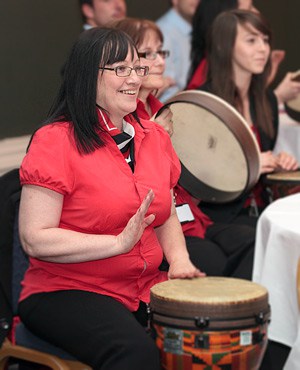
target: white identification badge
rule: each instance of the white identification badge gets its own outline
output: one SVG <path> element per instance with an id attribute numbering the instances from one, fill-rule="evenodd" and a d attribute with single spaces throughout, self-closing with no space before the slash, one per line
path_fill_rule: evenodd
<path id="1" fill-rule="evenodd" d="M 195 220 L 194 216 L 188 204 L 184 204 L 176 206 L 177 217 L 178 216 L 180 223 L 190 222 Z"/>
<path id="2" fill-rule="evenodd" d="M 250 331 L 241 331 L 240 334 L 240 345 L 243 346 L 251 345 L 252 343 L 252 332 Z"/>

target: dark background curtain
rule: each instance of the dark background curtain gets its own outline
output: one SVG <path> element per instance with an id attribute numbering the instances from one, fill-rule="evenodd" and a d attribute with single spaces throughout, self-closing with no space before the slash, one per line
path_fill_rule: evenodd
<path id="1" fill-rule="evenodd" d="M 60 83 L 60 72 L 72 44 L 82 29 L 82 22 L 78 4 L 78 0 L 0 0 L 0 97 L 0 139 L 31 133 L 46 115 Z M 267 16 L 274 30 L 275 47 L 287 50 L 287 57 L 280 69 L 278 79 L 282 77 L 289 70 L 294 71 L 300 68 L 299 34 L 298 17 L 300 10 L 300 0 L 288 0 L 284 2 L 277 0 L 257 0 L 255 5 Z M 153 0 L 127 0 L 128 16 L 147 18 L 155 20 L 169 8 L 169 1 Z"/>

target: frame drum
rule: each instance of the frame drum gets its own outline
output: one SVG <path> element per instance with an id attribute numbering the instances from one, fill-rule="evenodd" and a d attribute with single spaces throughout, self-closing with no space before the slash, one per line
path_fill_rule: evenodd
<path id="1" fill-rule="evenodd" d="M 157 116 L 167 107 L 173 112 L 174 133 L 171 138 L 176 152 L 181 162 L 182 171 L 179 183 L 195 197 L 204 201 L 212 203 L 224 203 L 237 199 L 254 186 L 258 179 L 260 166 L 259 157 L 259 149 L 256 139 L 244 118 L 230 105 L 222 99 L 212 94 L 196 90 L 191 90 L 178 93 L 172 98 L 158 111 Z"/>
<path id="2" fill-rule="evenodd" d="M 232 278 L 204 277 L 203 278 L 170 280 L 157 284 L 150 289 L 150 303 L 152 315 L 152 323 L 156 337 L 156 343 L 161 353 L 162 368 L 166 370 L 207 370 L 212 369 L 241 370 L 255 370 L 259 369 L 267 344 L 267 329 L 270 316 L 270 310 L 267 290 L 260 285 L 246 280 Z"/>
<path id="3" fill-rule="evenodd" d="M 296 171 L 284 172 L 279 172 L 273 173 L 266 175 L 264 182 L 267 186 L 270 196 L 270 201 L 290 195 L 295 194 L 300 192 L 300 170 Z"/>

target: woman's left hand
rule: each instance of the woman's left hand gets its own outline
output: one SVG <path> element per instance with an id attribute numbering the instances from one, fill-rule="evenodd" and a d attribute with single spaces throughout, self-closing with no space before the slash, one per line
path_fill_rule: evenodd
<path id="1" fill-rule="evenodd" d="M 278 163 L 278 170 L 291 171 L 297 170 L 299 167 L 299 165 L 295 157 L 285 152 L 281 152 L 277 155 Z"/>
<path id="2" fill-rule="evenodd" d="M 157 123 L 162 126 L 169 135 L 172 136 L 173 132 L 173 123 L 172 119 L 173 115 L 172 111 L 168 108 L 167 108 L 162 111 L 162 112 L 157 118 L 155 114 L 151 119 L 151 121 L 153 121 Z"/>
<path id="3" fill-rule="evenodd" d="M 189 259 L 187 260 L 179 259 L 179 260 L 172 262 L 169 267 L 168 276 L 169 279 L 182 278 L 187 278 L 202 277 L 206 276 L 206 274 L 195 267 Z"/>

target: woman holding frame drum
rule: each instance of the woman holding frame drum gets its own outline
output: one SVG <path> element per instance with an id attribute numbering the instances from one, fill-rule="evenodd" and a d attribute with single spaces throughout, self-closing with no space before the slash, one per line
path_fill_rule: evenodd
<path id="1" fill-rule="evenodd" d="M 271 32 L 265 20 L 259 14 L 244 10 L 232 10 L 220 14 L 213 23 L 208 48 L 208 69 L 207 82 L 199 88 L 214 94 L 225 100 L 241 113 L 256 136 L 261 152 L 261 166 L 260 173 L 264 174 L 276 171 L 290 171 L 298 169 L 298 164 L 295 158 L 287 153 L 282 152 L 277 155 L 272 154 L 276 139 L 278 127 L 278 106 L 276 97 L 272 91 L 267 88 L 267 83 L 271 67 Z M 255 225 L 259 214 L 267 204 L 262 183 L 259 181 L 251 193 L 238 200 L 222 206 L 209 204 L 201 205 L 201 209 L 208 213 L 214 221 L 226 220 L 235 223 L 249 223 Z"/>

